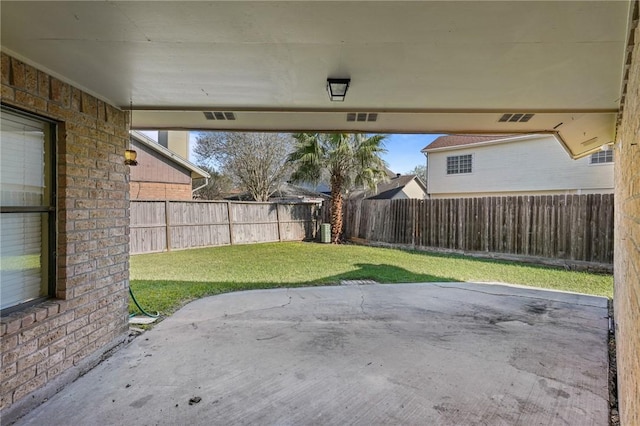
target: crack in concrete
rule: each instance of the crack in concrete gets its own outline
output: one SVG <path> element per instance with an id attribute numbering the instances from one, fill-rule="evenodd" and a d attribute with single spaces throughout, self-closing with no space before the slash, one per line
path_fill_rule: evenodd
<path id="1" fill-rule="evenodd" d="M 364 293 L 361 287 L 362 286 L 358 286 L 358 290 L 360 291 L 361 297 L 360 309 L 362 314 L 364 315 L 368 315 L 367 314 L 364 309 L 365 297 Z"/>
<path id="2" fill-rule="evenodd" d="M 288 302 L 280 306 L 280 308 L 283 308 L 291 304 L 292 302 L 292 296 L 288 293 L 290 292 L 290 288 L 286 288 L 286 297 L 288 297 Z"/>

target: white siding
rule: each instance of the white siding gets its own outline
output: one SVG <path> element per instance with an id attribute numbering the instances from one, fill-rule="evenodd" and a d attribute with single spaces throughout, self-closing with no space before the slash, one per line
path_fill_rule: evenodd
<path id="1" fill-rule="evenodd" d="M 411 199 L 425 199 L 425 192 L 415 180 L 411 180 L 403 189 L 402 192 L 396 195 L 394 199 L 406 198 Z M 399 194 L 403 194 L 402 196 Z"/>
<path id="2" fill-rule="evenodd" d="M 477 145 L 459 149 L 453 149 L 428 153 L 428 193 L 435 197 L 450 196 L 454 197 L 467 196 L 526 194 L 575 193 L 613 193 L 613 163 L 591 165 L 588 157 L 573 161 L 556 140 L 548 135 L 539 138 L 489 145 Z M 471 154 L 473 158 L 473 170 L 471 174 L 446 175 L 446 156 Z"/>

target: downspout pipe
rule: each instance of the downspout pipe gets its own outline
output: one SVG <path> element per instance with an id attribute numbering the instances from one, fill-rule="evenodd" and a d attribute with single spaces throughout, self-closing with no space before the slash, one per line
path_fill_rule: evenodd
<path id="1" fill-rule="evenodd" d="M 196 191 L 203 188 L 207 186 L 209 182 L 209 177 L 205 177 L 205 183 L 202 185 L 192 190 L 192 199 Z"/>

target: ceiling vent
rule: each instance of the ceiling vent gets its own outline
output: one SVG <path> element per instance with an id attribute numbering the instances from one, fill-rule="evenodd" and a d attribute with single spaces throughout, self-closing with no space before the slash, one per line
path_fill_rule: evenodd
<path id="1" fill-rule="evenodd" d="M 354 122 L 356 121 L 361 122 L 373 122 L 377 121 L 378 115 L 378 113 L 347 113 L 347 122 Z"/>
<path id="2" fill-rule="evenodd" d="M 235 114 L 232 112 L 227 112 L 216 111 L 212 112 L 203 112 L 204 115 L 207 120 L 236 120 Z"/>
<path id="3" fill-rule="evenodd" d="M 504 113 L 497 122 L 528 122 L 535 114 L 531 113 Z"/>
<path id="4" fill-rule="evenodd" d="M 581 145 L 586 147 L 587 146 L 593 145 L 597 143 L 598 141 L 598 137 L 594 137 L 585 141 L 581 142 Z"/>

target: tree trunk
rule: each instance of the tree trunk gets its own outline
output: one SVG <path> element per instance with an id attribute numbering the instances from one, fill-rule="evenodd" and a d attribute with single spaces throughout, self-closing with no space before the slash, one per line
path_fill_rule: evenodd
<path id="1" fill-rule="evenodd" d="M 331 220 L 330 218 L 331 225 L 331 235 L 333 244 L 339 244 L 342 236 L 343 218 L 343 205 L 342 182 L 342 176 L 331 176 Z"/>

